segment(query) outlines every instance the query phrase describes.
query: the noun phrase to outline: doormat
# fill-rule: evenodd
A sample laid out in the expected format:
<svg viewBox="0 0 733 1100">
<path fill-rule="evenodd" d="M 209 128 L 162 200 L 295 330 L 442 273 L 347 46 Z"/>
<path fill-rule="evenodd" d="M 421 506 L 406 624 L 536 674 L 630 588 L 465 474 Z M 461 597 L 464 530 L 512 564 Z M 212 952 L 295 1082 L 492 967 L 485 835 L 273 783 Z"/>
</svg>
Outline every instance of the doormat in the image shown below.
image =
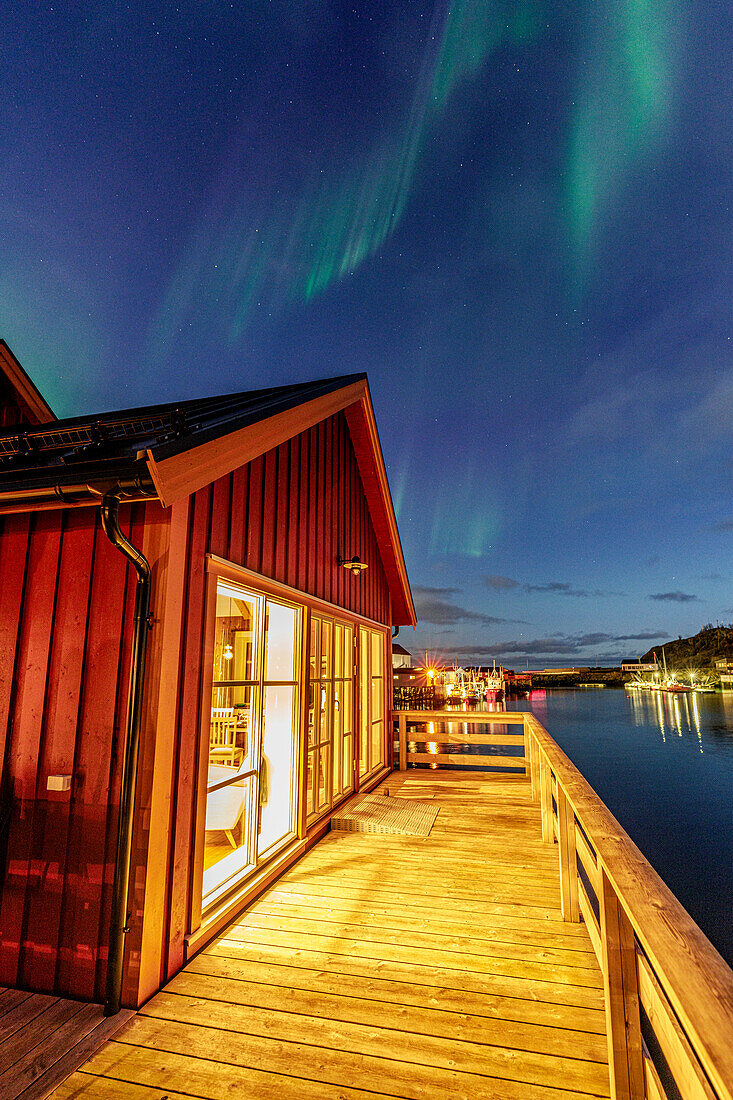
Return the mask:
<svg viewBox="0 0 733 1100">
<path fill-rule="evenodd" d="M 433 804 L 375 794 L 368 794 L 355 800 L 331 818 L 331 830 L 342 831 L 394 834 L 402 835 L 428 837 L 440 808 Z"/>
</svg>

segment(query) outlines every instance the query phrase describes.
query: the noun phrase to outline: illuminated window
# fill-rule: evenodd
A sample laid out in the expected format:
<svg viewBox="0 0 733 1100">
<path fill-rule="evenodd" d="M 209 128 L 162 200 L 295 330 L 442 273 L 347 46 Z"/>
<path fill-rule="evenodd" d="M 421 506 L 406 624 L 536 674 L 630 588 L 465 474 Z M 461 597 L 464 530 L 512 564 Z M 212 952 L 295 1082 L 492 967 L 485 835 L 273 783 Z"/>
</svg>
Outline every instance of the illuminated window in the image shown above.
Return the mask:
<svg viewBox="0 0 733 1100">
<path fill-rule="evenodd" d="M 228 581 L 217 581 L 212 694 L 208 754 L 203 897 L 204 907 L 246 876 L 294 835 L 297 797 L 298 691 L 297 672 L 301 609 L 295 606 L 254 592 Z"/>
<path fill-rule="evenodd" d="M 385 665 L 386 637 L 383 632 L 359 627 L 359 678 L 360 710 L 359 775 L 365 779 L 385 763 Z"/>
<path fill-rule="evenodd" d="M 353 628 L 348 624 L 312 614 L 310 627 L 308 741 L 306 811 L 308 820 L 314 820 L 332 806 L 334 802 L 353 789 L 354 728 L 353 723 Z"/>
</svg>

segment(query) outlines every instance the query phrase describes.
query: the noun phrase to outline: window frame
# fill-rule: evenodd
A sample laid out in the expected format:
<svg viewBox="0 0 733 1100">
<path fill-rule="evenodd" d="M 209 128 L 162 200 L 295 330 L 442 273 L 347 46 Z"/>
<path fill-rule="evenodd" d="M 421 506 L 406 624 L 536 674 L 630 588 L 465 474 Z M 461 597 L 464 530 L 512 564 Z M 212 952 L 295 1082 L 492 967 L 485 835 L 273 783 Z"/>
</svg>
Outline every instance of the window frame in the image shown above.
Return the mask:
<svg viewBox="0 0 733 1100">
<path fill-rule="evenodd" d="M 217 913 L 235 904 L 237 896 L 247 888 L 247 883 L 237 882 L 204 912 L 202 898 L 207 782 L 208 739 L 213 681 L 214 640 L 216 619 L 216 588 L 218 579 L 229 580 L 266 598 L 270 596 L 295 605 L 302 611 L 297 668 L 299 695 L 297 762 L 293 770 L 293 781 L 297 784 L 295 810 L 296 836 L 293 842 L 305 840 L 313 830 L 322 829 L 323 824 L 338 806 L 374 779 L 378 771 L 359 777 L 360 705 L 358 682 L 358 645 L 354 647 L 353 708 L 353 736 L 354 762 L 352 787 L 317 818 L 306 819 L 307 735 L 311 613 L 336 619 L 350 626 L 356 639 L 361 625 L 384 634 L 385 661 L 390 627 L 382 623 L 263 575 L 215 554 L 207 553 L 204 560 L 206 583 L 201 651 L 197 770 L 193 812 L 193 842 L 189 849 L 189 893 L 187 937 L 195 937 L 204 924 L 210 920 L 212 907 Z M 385 719 L 384 770 L 389 769 L 389 702 L 385 690 Z M 266 860 L 274 862 L 281 851 L 280 847 Z M 263 868 L 258 863 L 254 879 Z"/>
</svg>

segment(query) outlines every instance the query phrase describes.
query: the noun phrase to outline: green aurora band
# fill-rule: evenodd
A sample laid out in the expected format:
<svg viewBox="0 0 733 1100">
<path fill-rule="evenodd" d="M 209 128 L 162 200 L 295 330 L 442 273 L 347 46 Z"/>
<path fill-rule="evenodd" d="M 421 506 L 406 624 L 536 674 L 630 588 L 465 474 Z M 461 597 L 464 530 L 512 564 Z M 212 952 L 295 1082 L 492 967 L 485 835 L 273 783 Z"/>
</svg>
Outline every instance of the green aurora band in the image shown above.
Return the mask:
<svg viewBox="0 0 733 1100">
<path fill-rule="evenodd" d="M 238 195 L 203 217 L 188 243 L 159 310 L 150 349 L 152 363 L 165 359 L 194 312 L 216 331 L 224 331 L 233 344 L 240 340 L 255 315 L 279 312 L 290 304 L 310 301 L 377 254 L 400 223 L 409 204 L 423 153 L 455 107 L 462 86 L 476 78 L 498 48 L 528 46 L 552 31 L 553 4 L 531 0 L 455 0 L 447 5 L 438 0 L 427 40 L 421 72 L 406 119 L 396 131 L 337 172 L 313 169 L 317 180 L 304 183 L 299 197 L 287 203 L 281 200 L 257 212 Z M 564 221 L 569 273 L 569 299 L 581 296 L 593 271 L 593 258 L 603 228 L 604 214 L 635 165 L 650 160 L 660 145 L 670 113 L 672 48 L 678 16 L 673 0 L 612 0 L 607 4 L 586 3 L 579 12 L 577 77 L 567 125 L 564 162 L 557 165 L 562 188 L 555 215 Z"/>
</svg>

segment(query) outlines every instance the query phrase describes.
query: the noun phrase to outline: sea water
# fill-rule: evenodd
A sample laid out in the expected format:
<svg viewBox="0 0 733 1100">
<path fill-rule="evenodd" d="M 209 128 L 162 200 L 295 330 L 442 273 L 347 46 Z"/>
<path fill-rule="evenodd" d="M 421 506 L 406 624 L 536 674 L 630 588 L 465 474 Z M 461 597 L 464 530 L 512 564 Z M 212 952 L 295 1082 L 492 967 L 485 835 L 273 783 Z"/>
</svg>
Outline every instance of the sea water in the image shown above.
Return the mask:
<svg viewBox="0 0 733 1100">
<path fill-rule="evenodd" d="M 728 963 L 733 967 L 733 693 L 676 695 L 627 689 L 589 688 L 535 692 L 526 700 L 509 700 L 507 710 L 531 709 L 577 767 Z M 471 746 L 460 746 L 468 755 L 488 751 Z M 478 734 L 490 728 L 472 727 Z M 436 742 L 432 751 L 441 751 L 442 745 Z"/>
</svg>

